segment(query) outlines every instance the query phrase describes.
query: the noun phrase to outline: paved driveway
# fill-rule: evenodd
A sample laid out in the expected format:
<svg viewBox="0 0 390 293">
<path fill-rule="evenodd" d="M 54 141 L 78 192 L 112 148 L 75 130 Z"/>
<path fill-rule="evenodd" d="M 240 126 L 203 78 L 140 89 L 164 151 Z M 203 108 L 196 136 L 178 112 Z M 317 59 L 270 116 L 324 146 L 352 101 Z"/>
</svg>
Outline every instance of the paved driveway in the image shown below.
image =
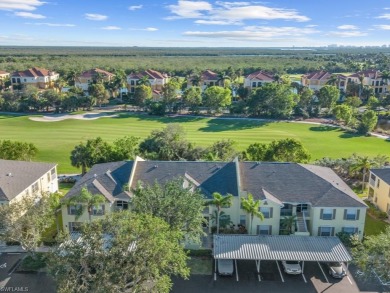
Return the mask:
<svg viewBox="0 0 390 293">
<path fill-rule="evenodd" d="M 280 272 L 275 261 L 262 261 L 260 269 L 261 282 L 259 282 L 254 261 L 238 261 L 238 270 L 239 280 L 237 283 L 235 275 L 231 277 L 223 277 L 217 276 L 217 281 L 213 281 L 213 276 L 191 275 L 190 280 L 174 279 L 174 284 L 172 292 L 176 293 L 221 292 L 227 293 L 232 292 L 244 292 L 248 293 L 255 292 L 270 292 L 275 293 L 279 292 L 304 293 L 319 292 L 334 293 L 385 292 L 389 292 L 390 288 L 386 288 L 380 285 L 376 279 L 357 279 L 357 283 L 354 278 L 355 270 L 352 266 L 350 275 L 340 280 L 332 278 L 328 274 L 325 266 L 316 262 L 306 262 L 304 266 L 304 277 L 301 275 L 288 275 L 284 273 L 281 265 L 279 262 Z"/>
</svg>

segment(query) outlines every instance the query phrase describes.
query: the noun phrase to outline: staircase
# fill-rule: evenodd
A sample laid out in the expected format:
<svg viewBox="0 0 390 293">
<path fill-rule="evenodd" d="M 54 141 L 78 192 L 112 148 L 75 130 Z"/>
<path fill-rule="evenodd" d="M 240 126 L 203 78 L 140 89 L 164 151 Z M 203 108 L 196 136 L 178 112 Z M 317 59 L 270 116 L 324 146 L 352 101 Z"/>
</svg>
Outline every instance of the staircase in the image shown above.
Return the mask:
<svg viewBox="0 0 390 293">
<path fill-rule="evenodd" d="M 297 228 L 297 232 L 308 232 L 308 231 L 304 217 L 303 213 L 301 212 L 297 212 L 297 220 L 296 224 Z"/>
</svg>

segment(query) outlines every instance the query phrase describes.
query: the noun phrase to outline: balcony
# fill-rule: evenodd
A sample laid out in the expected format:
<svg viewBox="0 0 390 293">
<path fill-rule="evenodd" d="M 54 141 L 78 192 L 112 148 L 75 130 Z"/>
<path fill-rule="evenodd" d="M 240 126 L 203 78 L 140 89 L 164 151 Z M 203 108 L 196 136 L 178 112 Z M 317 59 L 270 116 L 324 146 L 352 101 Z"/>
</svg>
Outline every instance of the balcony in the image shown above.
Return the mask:
<svg viewBox="0 0 390 293">
<path fill-rule="evenodd" d="M 281 217 L 290 216 L 294 215 L 293 214 L 293 209 L 281 209 L 280 214 Z"/>
</svg>

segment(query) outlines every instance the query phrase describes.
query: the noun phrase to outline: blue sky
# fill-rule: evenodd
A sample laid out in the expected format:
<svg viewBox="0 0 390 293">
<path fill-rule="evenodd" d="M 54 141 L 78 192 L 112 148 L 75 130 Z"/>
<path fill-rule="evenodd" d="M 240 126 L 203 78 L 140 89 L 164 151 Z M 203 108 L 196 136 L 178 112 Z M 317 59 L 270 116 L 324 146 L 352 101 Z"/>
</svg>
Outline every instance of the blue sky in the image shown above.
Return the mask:
<svg viewBox="0 0 390 293">
<path fill-rule="evenodd" d="M 390 0 L 367 1 L 359 0 L 295 0 L 276 0 L 271 2 L 230 0 L 230 1 L 145 0 L 141 1 L 125 0 L 0 0 L 0 45 L 71 46 L 141 46 L 182 47 L 261 47 L 322 46 L 331 44 L 364 46 L 369 45 L 390 45 Z"/>
</svg>

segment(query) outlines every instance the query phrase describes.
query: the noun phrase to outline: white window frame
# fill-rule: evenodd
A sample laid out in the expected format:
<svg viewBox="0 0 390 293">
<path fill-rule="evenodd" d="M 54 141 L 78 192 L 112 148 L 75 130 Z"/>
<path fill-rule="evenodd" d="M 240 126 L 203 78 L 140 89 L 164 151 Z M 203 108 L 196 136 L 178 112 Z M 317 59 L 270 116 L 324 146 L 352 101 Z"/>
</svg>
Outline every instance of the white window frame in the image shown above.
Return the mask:
<svg viewBox="0 0 390 293">
<path fill-rule="evenodd" d="M 116 208 L 123 210 L 127 210 L 129 206 L 129 202 L 125 201 L 118 200 L 117 202 L 116 200 Z"/>
<path fill-rule="evenodd" d="M 104 204 L 97 206 L 93 206 L 92 209 L 92 215 L 97 216 L 101 216 L 105 214 L 105 205 Z"/>
<path fill-rule="evenodd" d="M 270 227 L 273 227 L 270 225 L 258 225 L 257 228 L 258 235 L 268 235 L 272 234 L 270 232 Z M 267 233 L 262 233 L 262 231 L 267 231 Z"/>
<path fill-rule="evenodd" d="M 81 208 L 81 204 L 78 204 L 74 205 L 68 205 L 67 210 L 68 208 L 68 215 L 76 215 L 76 213 L 77 209 Z"/>
<path fill-rule="evenodd" d="M 333 236 L 332 233 L 333 227 L 327 226 L 320 226 L 320 231 L 319 236 Z M 327 233 L 329 235 L 323 235 L 323 233 Z M 330 230 L 328 231 L 323 231 L 323 229 L 329 230 L 328 229 Z"/>
<path fill-rule="evenodd" d="M 323 208 L 322 220 L 332 220 L 333 218 L 333 209 L 331 208 Z"/>
<path fill-rule="evenodd" d="M 79 230 L 82 224 L 82 222 L 69 222 L 68 225 L 70 233 L 75 232 L 80 232 L 80 230 Z M 73 229 L 77 228 L 76 229 L 76 230 Z"/>
<path fill-rule="evenodd" d="M 349 209 L 345 209 L 347 210 L 345 220 L 356 220 L 357 218 L 357 209 L 355 208 L 347 208 Z M 353 211 L 355 213 L 350 213 Z M 350 216 L 353 215 L 353 217 Z"/>
<path fill-rule="evenodd" d="M 245 215 L 240 215 L 240 223 L 239 221 L 240 225 L 245 226 L 246 226 L 246 220 L 247 216 Z"/>
<path fill-rule="evenodd" d="M 32 193 L 34 194 L 38 192 L 39 190 L 39 183 L 38 181 L 34 183 L 33 182 L 31 189 L 32 187 Z"/>
<path fill-rule="evenodd" d="M 271 216 L 271 208 L 269 207 L 260 207 L 259 210 L 264 216 L 265 219 L 269 219 Z"/>
</svg>

